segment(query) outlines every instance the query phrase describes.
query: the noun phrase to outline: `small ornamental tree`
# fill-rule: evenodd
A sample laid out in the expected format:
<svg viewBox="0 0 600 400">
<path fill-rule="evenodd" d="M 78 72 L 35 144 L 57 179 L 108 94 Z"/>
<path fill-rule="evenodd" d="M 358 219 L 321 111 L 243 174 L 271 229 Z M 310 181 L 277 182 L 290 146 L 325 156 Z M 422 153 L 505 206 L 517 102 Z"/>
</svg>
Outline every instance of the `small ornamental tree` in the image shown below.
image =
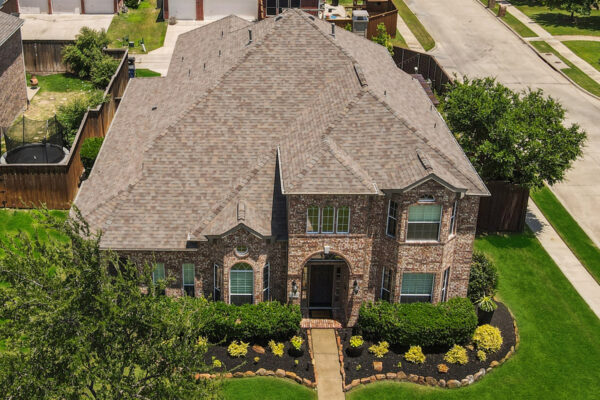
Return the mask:
<svg viewBox="0 0 600 400">
<path fill-rule="evenodd" d="M 550 9 L 559 9 L 564 10 L 570 13 L 571 21 L 575 22 L 574 14 L 584 15 L 586 16 L 591 14 L 592 8 L 598 8 L 598 2 L 595 0 L 544 0 L 544 4 Z"/>
<path fill-rule="evenodd" d="M 387 49 L 392 57 L 394 55 L 393 46 L 391 36 L 387 32 L 386 27 L 384 23 L 377 24 L 377 35 L 372 37 L 372 41 L 373 41 L 387 48 Z"/>
<path fill-rule="evenodd" d="M 573 161 L 582 155 L 582 149 L 587 134 L 576 124 L 564 126 L 565 110 L 553 97 L 546 97 L 542 90 L 528 90 L 516 93 L 497 82 L 493 78 L 469 79 L 465 76 L 462 83 L 457 80 L 451 87 L 442 104 L 442 111 L 449 126 L 472 163 L 484 181 L 505 181 L 528 188 L 541 188 L 545 181 L 551 185 L 564 179 L 565 172 L 572 166 Z"/>
<path fill-rule="evenodd" d="M 218 380 L 196 380 L 195 373 L 209 371 L 202 361 L 206 347 L 199 344 L 193 310 L 186 298 L 179 300 L 155 295 L 148 266 L 141 271 L 129 263 L 120 261 L 114 253 L 99 249 L 100 236 L 92 233 L 76 209 L 73 217 L 63 222 L 42 209 L 38 221 L 56 234 L 61 240 L 40 240 L 47 236 L 40 232 L 0 241 L 0 394 L 7 399 L 173 399 L 217 398 Z M 139 288 L 144 285 L 150 287 L 146 294 Z"/>
</svg>

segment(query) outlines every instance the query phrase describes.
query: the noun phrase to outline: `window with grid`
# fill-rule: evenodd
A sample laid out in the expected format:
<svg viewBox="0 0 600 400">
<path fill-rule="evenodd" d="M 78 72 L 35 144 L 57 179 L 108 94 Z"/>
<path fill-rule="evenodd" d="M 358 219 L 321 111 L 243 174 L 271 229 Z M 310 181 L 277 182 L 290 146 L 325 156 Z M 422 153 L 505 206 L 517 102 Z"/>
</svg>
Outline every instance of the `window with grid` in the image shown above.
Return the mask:
<svg viewBox="0 0 600 400">
<path fill-rule="evenodd" d="M 254 284 L 253 271 L 251 266 L 247 264 L 238 264 L 233 266 L 230 273 L 230 303 L 238 305 L 245 304 L 253 304 L 253 294 Z"/>
<path fill-rule="evenodd" d="M 222 299 L 221 295 L 222 281 L 222 268 L 218 264 L 214 264 L 214 285 L 213 300 L 216 301 L 221 301 Z"/>
<path fill-rule="evenodd" d="M 433 205 L 414 205 L 409 207 L 407 240 L 411 241 L 435 241 L 439 240 L 439 233 L 441 221 L 441 205 L 431 204 Z"/>
<path fill-rule="evenodd" d="M 452 236 L 456 234 L 456 218 L 458 205 L 458 201 L 455 201 L 453 207 L 451 218 L 450 229 L 450 236 Z"/>
<path fill-rule="evenodd" d="M 189 296 L 194 297 L 195 295 L 195 268 L 194 264 L 184 263 L 182 267 L 182 276 L 184 293 Z"/>
<path fill-rule="evenodd" d="M 319 231 L 319 226 L 320 218 L 319 207 L 317 206 L 310 206 L 307 210 L 307 233 L 318 233 Z"/>
<path fill-rule="evenodd" d="M 349 233 L 349 228 L 350 214 L 349 207 L 345 206 L 337 208 L 337 222 L 336 220 L 337 233 Z"/>
<path fill-rule="evenodd" d="M 322 230 L 321 228 L 322 233 L 333 233 L 334 231 L 334 219 L 335 211 L 334 207 L 330 206 L 327 206 L 322 209 Z"/>
<path fill-rule="evenodd" d="M 382 274 L 382 279 L 380 297 L 383 300 L 390 302 L 392 301 L 392 281 L 393 283 L 391 269 L 384 267 Z"/>
<path fill-rule="evenodd" d="M 443 276 L 442 281 L 443 279 L 442 286 L 441 301 L 446 302 L 448 297 L 448 290 L 449 278 L 450 268 L 448 268 L 443 272 Z"/>
<path fill-rule="evenodd" d="M 159 281 L 164 281 L 165 279 L 165 268 L 164 263 L 155 263 L 153 269 L 152 274 L 152 278 L 153 282 L 155 285 L 159 283 Z M 165 290 L 161 289 L 158 293 L 159 294 L 165 294 Z"/>
<path fill-rule="evenodd" d="M 386 231 L 387 235 L 394 237 L 396 236 L 397 218 L 398 206 L 395 201 L 389 200 L 388 213 Z"/>
<path fill-rule="evenodd" d="M 401 299 L 401 303 L 424 302 L 431 302 L 434 279 L 434 274 L 426 273 L 404 273 L 402 277 Z"/>
<path fill-rule="evenodd" d="M 263 271 L 263 277 L 262 275 L 263 283 L 263 291 L 262 289 L 263 297 L 263 301 L 267 301 L 271 300 L 270 293 L 270 264 L 268 263 L 264 266 Z"/>
</svg>

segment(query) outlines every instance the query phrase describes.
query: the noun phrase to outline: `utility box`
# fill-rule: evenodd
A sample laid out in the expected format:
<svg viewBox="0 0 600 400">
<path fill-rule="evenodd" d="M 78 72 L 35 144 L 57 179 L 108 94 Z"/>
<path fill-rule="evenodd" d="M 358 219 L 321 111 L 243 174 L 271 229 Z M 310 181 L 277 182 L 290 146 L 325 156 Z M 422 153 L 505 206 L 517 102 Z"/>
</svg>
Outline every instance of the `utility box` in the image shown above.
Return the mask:
<svg viewBox="0 0 600 400">
<path fill-rule="evenodd" d="M 363 36 L 366 36 L 368 28 L 369 20 L 369 13 L 365 10 L 353 10 L 352 15 L 352 29 L 353 33 Z"/>
</svg>

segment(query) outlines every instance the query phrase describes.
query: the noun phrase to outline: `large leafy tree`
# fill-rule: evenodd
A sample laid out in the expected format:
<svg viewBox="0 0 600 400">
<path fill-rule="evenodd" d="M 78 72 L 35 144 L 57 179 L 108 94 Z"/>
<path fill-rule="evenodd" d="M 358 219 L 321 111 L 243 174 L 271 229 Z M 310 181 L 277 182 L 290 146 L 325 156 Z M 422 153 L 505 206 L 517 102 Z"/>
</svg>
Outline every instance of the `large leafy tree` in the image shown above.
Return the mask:
<svg viewBox="0 0 600 400">
<path fill-rule="evenodd" d="M 544 3 L 548 8 L 553 9 L 558 8 L 569 12 L 572 20 L 574 20 L 574 14 L 585 15 L 590 15 L 591 11 L 593 7 L 598 7 L 598 3 L 597 0 L 544 0 Z"/>
<path fill-rule="evenodd" d="M 192 303 L 186 299 L 178 300 L 157 296 L 146 267 L 142 273 L 135 267 L 118 259 L 116 254 L 99 250 L 100 236 L 92 234 L 84 221 L 78 217 L 61 221 L 42 210 L 40 223 L 57 232 L 61 240 L 49 240 L 46 234 L 26 235 L 3 241 L 0 258 L 0 394 L 7 399 L 188 399 L 218 397 L 218 382 L 195 379 L 195 374 L 208 370 L 202 361 L 206 347 L 199 345 Z M 144 285 L 150 286 L 147 293 L 139 289 Z"/>
<path fill-rule="evenodd" d="M 542 187 L 545 181 L 551 185 L 564 179 L 564 174 L 571 166 L 574 160 L 582 155 L 582 147 L 586 139 L 586 133 L 576 124 L 564 126 L 565 110 L 557 101 L 550 97 L 545 97 L 542 90 L 529 90 L 517 93 L 498 83 L 493 78 L 469 79 L 465 77 L 462 82 L 455 82 L 442 103 L 442 109 L 449 126 L 474 166 L 485 181 L 506 181 L 530 188 Z"/>
</svg>

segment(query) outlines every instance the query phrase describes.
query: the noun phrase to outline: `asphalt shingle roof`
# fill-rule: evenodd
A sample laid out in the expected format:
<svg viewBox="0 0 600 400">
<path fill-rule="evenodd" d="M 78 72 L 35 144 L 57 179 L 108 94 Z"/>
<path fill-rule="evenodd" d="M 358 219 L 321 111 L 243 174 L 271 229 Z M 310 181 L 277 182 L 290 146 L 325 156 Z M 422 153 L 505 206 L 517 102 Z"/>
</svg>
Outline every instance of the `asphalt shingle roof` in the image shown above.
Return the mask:
<svg viewBox="0 0 600 400">
<path fill-rule="evenodd" d="M 89 179 L 82 186 L 76 203 L 93 227 L 104 230 L 102 246 L 120 249 L 183 249 L 188 238 L 199 240 L 225 233 L 243 224 L 262 236 L 286 237 L 285 200 L 281 193 L 333 193 L 379 194 L 386 189 L 401 189 L 433 175 L 469 195 L 487 195 L 486 189 L 418 82 L 397 68 L 383 47 L 341 29 L 331 38 L 329 24 L 291 9 L 278 17 L 251 24 L 233 15 L 180 36 L 166 78 L 135 79 L 130 82 Z"/>
<path fill-rule="evenodd" d="M 24 21 L 18 18 L 0 11 L 0 47 L 6 41 L 23 25 Z"/>
</svg>

